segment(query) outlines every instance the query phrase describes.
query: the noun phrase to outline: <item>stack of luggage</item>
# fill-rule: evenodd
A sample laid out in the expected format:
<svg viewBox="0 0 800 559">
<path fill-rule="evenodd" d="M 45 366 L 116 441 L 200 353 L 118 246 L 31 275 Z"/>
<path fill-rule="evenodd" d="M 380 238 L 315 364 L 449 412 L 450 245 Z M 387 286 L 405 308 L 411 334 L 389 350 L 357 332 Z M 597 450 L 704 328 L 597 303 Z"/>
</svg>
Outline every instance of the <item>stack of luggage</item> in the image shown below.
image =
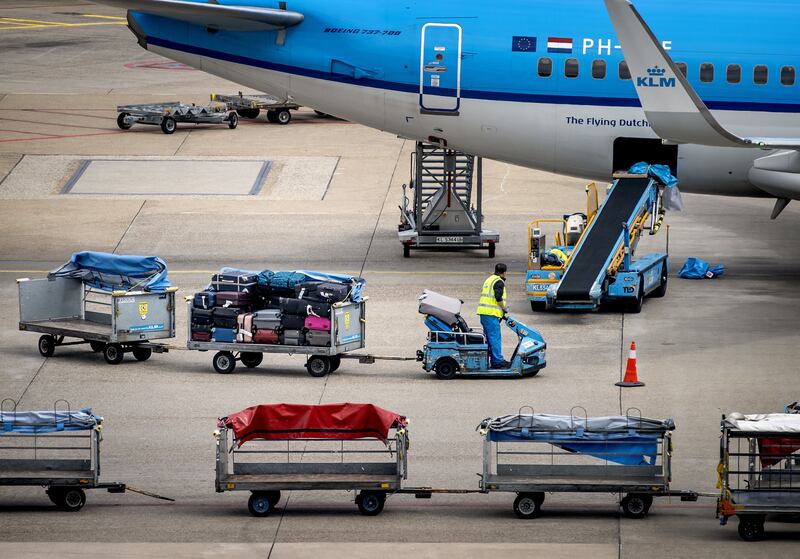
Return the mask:
<svg viewBox="0 0 800 559">
<path fill-rule="evenodd" d="M 355 300 L 354 291 L 360 298 L 360 288 L 364 280 L 336 281 L 326 274 L 320 274 L 325 280 L 311 279 L 308 272 L 273 272 L 268 270 L 258 273 L 229 269 L 225 269 L 214 275 L 208 287 L 194 296 L 191 315 L 191 337 L 193 341 L 237 343 L 276 344 L 295 346 L 331 346 L 332 304 Z"/>
</svg>

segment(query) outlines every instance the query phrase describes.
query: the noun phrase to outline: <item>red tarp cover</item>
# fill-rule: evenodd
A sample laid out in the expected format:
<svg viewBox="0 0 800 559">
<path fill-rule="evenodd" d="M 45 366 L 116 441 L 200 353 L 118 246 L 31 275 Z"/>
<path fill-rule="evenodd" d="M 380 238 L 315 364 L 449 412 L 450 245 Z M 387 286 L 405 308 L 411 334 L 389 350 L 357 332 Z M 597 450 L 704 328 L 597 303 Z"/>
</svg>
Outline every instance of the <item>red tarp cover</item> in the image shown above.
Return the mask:
<svg viewBox="0 0 800 559">
<path fill-rule="evenodd" d="M 407 425 L 407 419 L 403 416 L 371 404 L 338 403 L 321 405 L 275 404 L 254 406 L 228 416 L 219 420 L 219 425 L 231 428 L 239 445 L 255 438 L 270 440 L 316 438 L 343 440 L 367 438 L 374 438 L 386 441 L 391 427 Z"/>
<path fill-rule="evenodd" d="M 760 455 L 762 467 L 767 467 L 776 464 L 790 455 L 800 449 L 800 440 L 796 437 L 775 438 L 759 437 L 758 441 L 760 449 Z"/>
</svg>

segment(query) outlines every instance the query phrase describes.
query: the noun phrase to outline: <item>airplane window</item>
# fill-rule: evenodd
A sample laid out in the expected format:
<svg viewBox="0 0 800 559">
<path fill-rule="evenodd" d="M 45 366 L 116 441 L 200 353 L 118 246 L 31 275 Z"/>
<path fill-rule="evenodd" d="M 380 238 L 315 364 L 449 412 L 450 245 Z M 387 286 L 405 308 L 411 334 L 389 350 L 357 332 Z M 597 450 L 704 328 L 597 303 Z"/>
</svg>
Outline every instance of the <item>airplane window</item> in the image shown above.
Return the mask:
<svg viewBox="0 0 800 559">
<path fill-rule="evenodd" d="M 538 75 L 541 77 L 550 77 L 552 73 L 552 59 L 545 57 L 539 59 L 538 64 Z"/>
<path fill-rule="evenodd" d="M 599 79 L 604 79 L 606 76 L 606 64 L 605 60 L 599 59 L 592 62 L 591 72 L 592 78 Z"/>
<path fill-rule="evenodd" d="M 726 75 L 727 82 L 733 84 L 740 83 L 741 79 L 741 66 L 737 64 L 731 64 L 727 66 Z"/>
<path fill-rule="evenodd" d="M 687 75 L 687 64 L 683 62 L 676 62 L 676 65 L 681 72 L 684 76 L 685 78 Z"/>
<path fill-rule="evenodd" d="M 780 77 L 782 85 L 791 86 L 795 84 L 795 68 L 792 66 L 785 66 L 781 68 L 781 72 Z"/>
<path fill-rule="evenodd" d="M 754 83 L 759 84 L 766 84 L 768 81 L 768 70 L 767 66 L 763 65 L 755 65 L 753 72 L 753 79 Z"/>
<path fill-rule="evenodd" d="M 619 79 L 626 80 L 631 80 L 631 75 L 626 61 L 622 60 L 619 64 L 618 69 L 618 75 Z"/>
<path fill-rule="evenodd" d="M 713 82 L 714 78 L 714 68 L 713 64 L 709 63 L 704 63 L 700 65 L 700 71 L 699 75 L 700 81 L 704 83 L 708 83 Z"/>
<path fill-rule="evenodd" d="M 566 78 L 574 78 L 578 77 L 579 73 L 579 64 L 577 59 L 573 58 L 569 58 L 565 60 L 564 70 Z"/>
</svg>

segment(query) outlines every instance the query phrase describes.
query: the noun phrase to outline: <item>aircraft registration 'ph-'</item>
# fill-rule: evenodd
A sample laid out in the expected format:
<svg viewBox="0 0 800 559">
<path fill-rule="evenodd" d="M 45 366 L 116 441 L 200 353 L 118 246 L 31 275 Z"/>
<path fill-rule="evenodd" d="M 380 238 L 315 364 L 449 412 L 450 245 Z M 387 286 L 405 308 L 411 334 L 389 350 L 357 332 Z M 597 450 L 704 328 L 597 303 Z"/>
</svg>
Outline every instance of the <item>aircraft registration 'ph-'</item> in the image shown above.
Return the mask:
<svg viewBox="0 0 800 559">
<path fill-rule="evenodd" d="M 800 3 L 744 0 L 636 0 L 639 11 L 626 0 L 511 0 L 493 4 L 471 0 L 420 1 L 331 0 L 94 0 L 128 9 L 128 22 L 140 45 L 148 50 L 259 91 L 289 97 L 300 104 L 409 139 L 436 142 L 472 154 L 534 168 L 597 180 L 608 180 L 612 171 L 641 160 L 669 164 L 685 191 L 721 195 L 775 197 L 774 218 L 791 199 L 800 199 L 800 83 L 797 79 L 796 23 L 800 20 Z"/>
</svg>

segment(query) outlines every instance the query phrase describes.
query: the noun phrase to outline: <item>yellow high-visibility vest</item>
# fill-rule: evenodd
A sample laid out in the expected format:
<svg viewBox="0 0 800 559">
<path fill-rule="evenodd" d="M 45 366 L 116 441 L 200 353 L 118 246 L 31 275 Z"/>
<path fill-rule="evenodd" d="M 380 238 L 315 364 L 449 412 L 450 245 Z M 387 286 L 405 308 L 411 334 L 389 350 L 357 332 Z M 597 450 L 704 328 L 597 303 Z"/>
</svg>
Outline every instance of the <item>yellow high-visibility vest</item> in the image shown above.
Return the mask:
<svg viewBox="0 0 800 559">
<path fill-rule="evenodd" d="M 483 315 L 494 316 L 499 318 L 503 317 L 504 313 L 503 309 L 496 299 L 494 293 L 494 287 L 496 282 L 503 279 L 497 275 L 491 275 L 483 284 L 477 312 L 478 315 Z M 504 285 L 502 300 L 504 306 L 506 303 L 506 290 Z"/>
</svg>

